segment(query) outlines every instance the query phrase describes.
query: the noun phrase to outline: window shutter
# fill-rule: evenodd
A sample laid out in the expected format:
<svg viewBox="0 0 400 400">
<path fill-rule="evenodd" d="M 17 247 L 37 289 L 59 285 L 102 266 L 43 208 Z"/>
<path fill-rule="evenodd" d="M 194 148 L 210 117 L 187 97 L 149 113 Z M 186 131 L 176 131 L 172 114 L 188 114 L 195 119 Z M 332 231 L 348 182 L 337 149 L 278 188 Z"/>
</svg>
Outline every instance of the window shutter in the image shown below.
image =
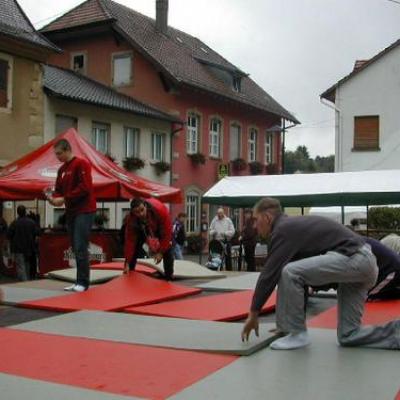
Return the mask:
<svg viewBox="0 0 400 400">
<path fill-rule="evenodd" d="M 8 100 L 7 96 L 8 82 L 8 70 L 9 66 L 8 61 L 0 59 L 0 107 L 7 107 Z"/>
<path fill-rule="evenodd" d="M 379 149 L 379 116 L 363 116 L 361 117 L 355 117 L 354 122 L 354 149 L 358 150 Z"/>
</svg>

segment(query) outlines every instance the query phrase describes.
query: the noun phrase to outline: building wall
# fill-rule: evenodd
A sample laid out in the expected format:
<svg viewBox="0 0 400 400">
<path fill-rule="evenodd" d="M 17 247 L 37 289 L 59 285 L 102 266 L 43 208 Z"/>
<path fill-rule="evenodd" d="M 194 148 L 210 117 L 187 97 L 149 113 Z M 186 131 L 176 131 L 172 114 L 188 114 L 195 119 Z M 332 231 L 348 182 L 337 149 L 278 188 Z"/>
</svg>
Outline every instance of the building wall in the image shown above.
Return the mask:
<svg viewBox="0 0 400 400">
<path fill-rule="evenodd" d="M 3 166 L 38 147 L 43 143 L 43 103 L 42 80 L 42 71 L 39 63 L 21 57 L 0 52 L 0 58 L 9 59 L 11 67 L 10 71 L 11 77 L 11 104 L 9 108 L 0 108 L 0 119 L 2 146 L 0 146 L 0 166 Z"/>
<path fill-rule="evenodd" d="M 400 47 L 397 47 L 358 73 L 338 88 L 336 92 L 336 107 L 338 107 L 336 125 L 336 159 L 335 171 L 341 171 L 396 169 L 400 168 L 398 153 L 400 146 L 400 116 L 399 112 L 400 96 Z M 353 151 L 354 127 L 354 116 L 373 116 L 378 115 L 380 124 L 379 131 L 379 151 Z"/>
<path fill-rule="evenodd" d="M 200 195 L 217 182 L 217 168 L 220 163 L 229 163 L 229 128 L 232 121 L 238 122 L 242 127 L 242 158 L 247 159 L 247 142 L 249 129 L 252 125 L 258 128 L 258 155 L 257 160 L 264 161 L 263 153 L 265 132 L 267 128 L 280 123 L 280 119 L 265 112 L 259 112 L 252 108 L 222 99 L 216 96 L 189 89 L 166 91 L 160 77 L 158 69 L 140 53 L 132 48 L 128 43 L 109 34 L 105 34 L 94 38 L 57 42 L 56 44 L 64 50 L 64 54 L 52 56 L 50 62 L 67 68 L 71 67 L 71 53 L 84 52 L 87 58 L 87 76 L 97 80 L 107 85 L 112 85 L 112 54 L 129 51 L 133 53 L 132 83 L 116 89 L 135 98 L 174 114 L 186 122 L 189 111 L 197 111 L 201 117 L 201 151 L 207 158 L 206 165 L 194 166 L 186 154 L 186 128 L 176 133 L 173 139 L 173 154 L 172 185 L 182 189 L 184 193 L 191 189 Z M 217 116 L 221 119 L 223 128 L 223 153 L 221 159 L 209 159 L 209 121 L 212 116 Z M 280 154 L 280 137 L 276 134 L 274 142 L 274 161 L 277 165 L 281 165 Z M 185 210 L 185 204 L 171 205 L 171 211 L 173 215 Z M 240 174 L 249 174 L 248 169 Z"/>
<path fill-rule="evenodd" d="M 44 134 L 46 142 L 54 138 L 56 133 L 56 115 L 62 115 L 77 118 L 78 122 L 77 130 L 87 140 L 91 142 L 92 125 L 93 121 L 110 124 L 111 130 L 110 153 L 118 164 L 122 166 L 122 161 L 125 157 L 124 150 L 124 126 L 140 128 L 140 152 L 139 157 L 145 161 L 145 168 L 132 172 L 141 177 L 166 185 L 170 185 L 170 172 L 168 172 L 158 175 L 151 163 L 151 135 L 153 131 L 158 132 L 165 133 L 166 139 L 166 148 L 165 159 L 168 161 L 171 157 L 170 149 L 171 125 L 169 122 L 142 117 L 129 113 L 121 112 L 95 106 L 81 104 L 46 96 L 45 103 L 45 121 Z M 109 228 L 120 227 L 122 220 L 122 215 L 121 210 L 129 207 L 129 203 L 120 203 L 116 205 L 117 211 L 114 203 L 98 203 L 98 208 L 108 208 L 110 215 Z M 46 225 L 55 223 L 52 217 L 53 213 L 48 211 Z M 47 210 L 51 210 L 50 206 Z"/>
</svg>

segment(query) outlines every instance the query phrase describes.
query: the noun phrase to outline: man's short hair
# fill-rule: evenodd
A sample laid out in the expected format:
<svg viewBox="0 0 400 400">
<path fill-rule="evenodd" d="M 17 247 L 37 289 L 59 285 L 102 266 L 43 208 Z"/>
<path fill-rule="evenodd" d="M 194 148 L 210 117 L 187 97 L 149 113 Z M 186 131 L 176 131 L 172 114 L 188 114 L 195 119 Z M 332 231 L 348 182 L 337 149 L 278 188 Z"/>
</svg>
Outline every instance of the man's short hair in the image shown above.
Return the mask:
<svg viewBox="0 0 400 400">
<path fill-rule="evenodd" d="M 138 207 L 143 204 L 145 205 L 146 204 L 144 199 L 142 198 L 134 198 L 131 202 L 130 204 L 130 208 L 133 209 Z"/>
<path fill-rule="evenodd" d="M 27 216 L 26 215 L 26 207 L 23 205 L 19 205 L 17 208 L 17 213 L 19 217 Z"/>
<path fill-rule="evenodd" d="M 185 219 L 187 215 L 185 214 L 187 213 L 181 212 L 179 213 L 178 214 L 178 218 L 184 217 Z"/>
<path fill-rule="evenodd" d="M 53 147 L 59 149 L 63 151 L 72 151 L 72 148 L 68 140 L 66 139 L 60 139 L 55 143 Z"/>
<path fill-rule="evenodd" d="M 272 198 L 266 197 L 257 202 L 253 209 L 254 214 L 258 214 L 260 213 L 267 212 L 267 211 L 271 214 L 275 216 L 280 215 L 282 212 L 280 201 L 274 198 Z"/>
</svg>

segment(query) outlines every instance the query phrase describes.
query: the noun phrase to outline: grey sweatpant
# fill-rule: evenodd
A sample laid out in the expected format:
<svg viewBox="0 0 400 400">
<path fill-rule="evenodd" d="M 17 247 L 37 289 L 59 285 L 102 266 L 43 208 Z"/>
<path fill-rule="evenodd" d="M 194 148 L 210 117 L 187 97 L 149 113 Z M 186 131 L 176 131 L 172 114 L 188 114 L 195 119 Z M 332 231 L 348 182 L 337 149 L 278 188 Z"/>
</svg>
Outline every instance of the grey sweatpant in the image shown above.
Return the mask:
<svg viewBox="0 0 400 400">
<path fill-rule="evenodd" d="M 323 255 L 303 259 L 287 264 L 282 271 L 281 277 L 278 286 L 278 294 L 276 312 L 277 326 L 279 330 L 289 333 L 296 333 L 306 330 L 304 304 L 304 289 L 305 285 L 314 286 L 320 286 L 331 283 L 338 283 L 338 324 L 337 333 L 339 343 L 344 346 L 362 346 L 387 349 L 400 349 L 400 320 L 390 322 L 381 326 L 360 326 L 368 290 L 375 284 L 378 273 L 375 257 L 372 253 L 369 245 L 365 245 L 350 257 L 334 252 L 329 252 Z"/>
</svg>

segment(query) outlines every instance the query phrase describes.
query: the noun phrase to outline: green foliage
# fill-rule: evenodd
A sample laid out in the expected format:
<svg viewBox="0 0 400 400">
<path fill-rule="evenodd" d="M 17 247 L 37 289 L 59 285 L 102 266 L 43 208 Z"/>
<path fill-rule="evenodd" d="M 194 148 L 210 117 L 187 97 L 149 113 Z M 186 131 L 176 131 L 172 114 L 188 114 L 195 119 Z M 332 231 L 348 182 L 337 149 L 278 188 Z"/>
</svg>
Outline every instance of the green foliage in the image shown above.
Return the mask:
<svg viewBox="0 0 400 400">
<path fill-rule="evenodd" d="M 205 155 L 199 152 L 198 153 L 188 154 L 188 156 L 191 160 L 194 165 L 205 164 L 206 160 L 206 159 Z"/>
<path fill-rule="evenodd" d="M 251 174 L 254 175 L 258 175 L 262 173 L 264 169 L 263 163 L 262 165 L 259 161 L 253 161 L 248 164 L 250 169 Z"/>
<path fill-rule="evenodd" d="M 377 229 L 391 229 L 395 230 L 400 228 L 400 207 L 373 207 L 369 209 L 368 218 L 368 224 L 370 228 Z"/>
<path fill-rule="evenodd" d="M 247 165 L 247 161 L 242 158 L 237 158 L 231 161 L 233 169 L 233 170 L 237 171 L 241 171 L 246 169 Z"/>
<path fill-rule="evenodd" d="M 127 170 L 129 171 L 136 170 L 143 168 L 145 166 L 145 162 L 141 159 L 137 157 L 126 157 L 123 161 L 123 167 Z"/>
<path fill-rule="evenodd" d="M 284 173 L 288 174 L 292 174 L 298 172 L 306 173 L 325 172 L 334 172 L 334 155 L 323 157 L 317 156 L 314 161 L 310 156 L 308 150 L 306 146 L 298 146 L 295 151 L 285 151 L 285 169 Z"/>
<path fill-rule="evenodd" d="M 156 170 L 157 174 L 165 173 L 166 172 L 170 170 L 170 164 L 164 161 L 157 161 L 159 162 L 155 162 L 153 165 Z"/>
</svg>

